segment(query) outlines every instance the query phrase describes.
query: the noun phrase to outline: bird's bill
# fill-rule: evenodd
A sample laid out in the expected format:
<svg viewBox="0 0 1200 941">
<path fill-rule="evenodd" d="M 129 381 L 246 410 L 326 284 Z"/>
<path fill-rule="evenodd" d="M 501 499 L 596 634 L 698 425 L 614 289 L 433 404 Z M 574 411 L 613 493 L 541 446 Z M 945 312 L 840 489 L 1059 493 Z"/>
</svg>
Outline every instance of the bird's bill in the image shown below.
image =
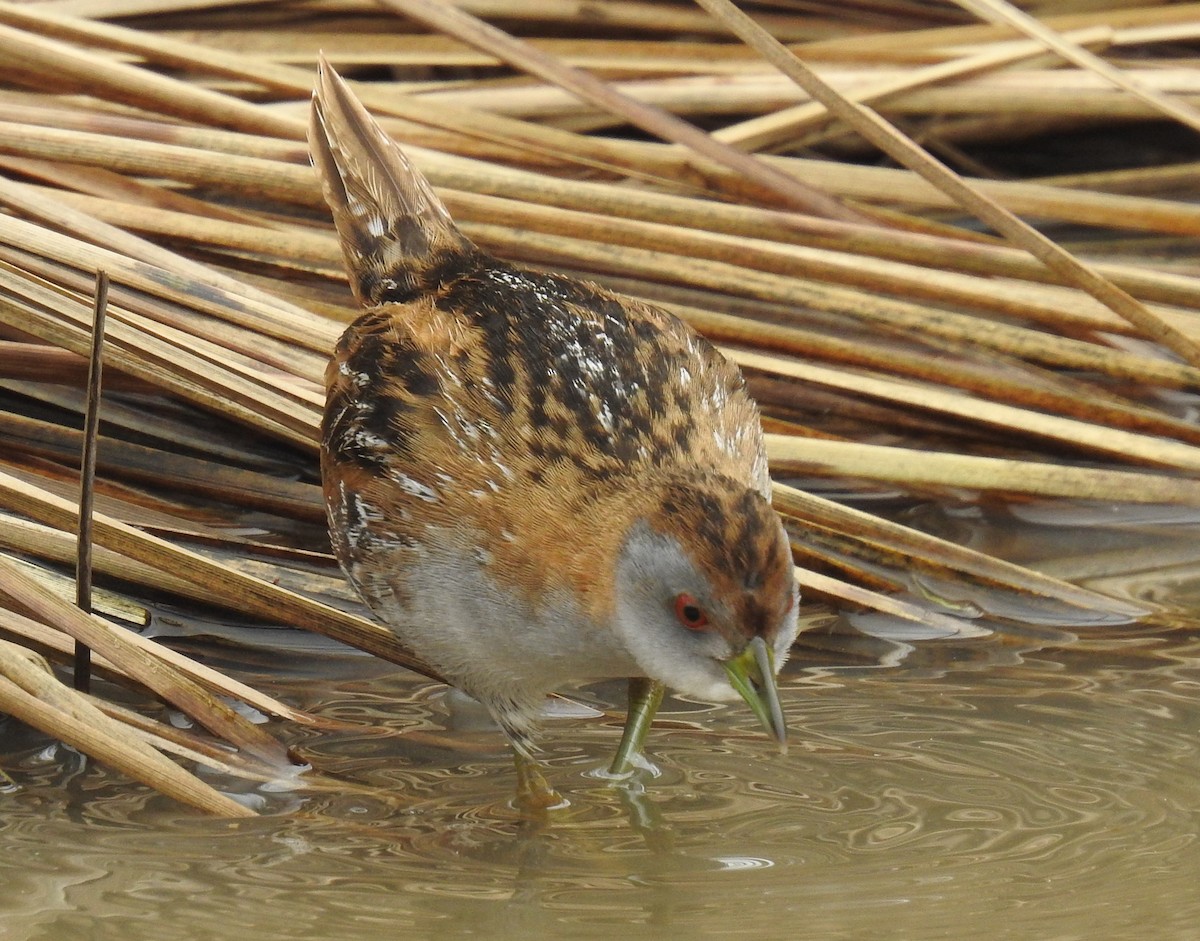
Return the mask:
<svg viewBox="0 0 1200 941">
<path fill-rule="evenodd" d="M 769 734 L 783 747 L 786 742 L 786 726 L 779 697 L 775 674 L 773 653 L 762 637 L 755 637 L 741 653 L 724 662 L 732 686 L 742 696 Z"/>
</svg>

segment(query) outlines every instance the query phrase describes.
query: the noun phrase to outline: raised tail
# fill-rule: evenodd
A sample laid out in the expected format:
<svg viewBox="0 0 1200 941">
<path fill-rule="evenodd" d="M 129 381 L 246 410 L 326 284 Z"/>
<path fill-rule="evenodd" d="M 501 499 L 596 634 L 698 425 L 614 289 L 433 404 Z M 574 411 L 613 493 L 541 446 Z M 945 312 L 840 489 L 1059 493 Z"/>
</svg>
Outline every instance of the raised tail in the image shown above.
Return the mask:
<svg viewBox="0 0 1200 941">
<path fill-rule="evenodd" d="M 324 196 L 333 213 L 353 291 L 362 306 L 408 301 L 432 288 L 476 248 L 459 230 L 428 182 L 368 112 L 323 56 L 320 61 L 308 134 L 313 163 L 321 177 Z"/>
</svg>

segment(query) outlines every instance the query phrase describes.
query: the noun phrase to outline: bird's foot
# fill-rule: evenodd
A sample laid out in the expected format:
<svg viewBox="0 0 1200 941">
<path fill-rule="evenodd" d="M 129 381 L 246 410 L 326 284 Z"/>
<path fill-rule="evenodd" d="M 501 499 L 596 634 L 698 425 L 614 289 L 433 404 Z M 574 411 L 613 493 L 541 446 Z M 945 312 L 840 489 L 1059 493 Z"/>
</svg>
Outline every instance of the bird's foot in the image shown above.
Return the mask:
<svg viewBox="0 0 1200 941">
<path fill-rule="evenodd" d="M 517 774 L 517 786 L 516 805 L 522 813 L 543 817 L 548 811 L 564 809 L 569 806 L 569 802 L 550 786 L 546 780 L 536 760 L 519 753 L 514 757 Z"/>
</svg>

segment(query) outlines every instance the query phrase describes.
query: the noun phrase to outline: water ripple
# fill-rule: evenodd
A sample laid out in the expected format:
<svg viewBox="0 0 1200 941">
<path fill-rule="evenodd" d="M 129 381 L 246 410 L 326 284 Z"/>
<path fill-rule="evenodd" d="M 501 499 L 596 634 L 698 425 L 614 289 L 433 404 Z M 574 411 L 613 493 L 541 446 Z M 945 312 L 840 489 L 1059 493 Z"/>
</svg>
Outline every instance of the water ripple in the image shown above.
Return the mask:
<svg viewBox="0 0 1200 941">
<path fill-rule="evenodd" d="M 617 734 L 610 721 L 552 721 L 545 743 L 550 778 L 572 803 L 548 828 L 522 824 L 509 804 L 514 780 L 509 760 L 486 734 L 464 736 L 454 752 L 423 739 L 348 732 L 305 734 L 301 745 L 323 772 L 345 777 L 345 791 L 309 795 L 297 813 L 236 822 L 202 819 L 58 750 L 29 745 L 4 760 L 19 789 L 6 795 L 0 840 L 7 871 L 0 894 L 1 922 L 15 939 L 232 937 L 349 939 L 475 932 L 491 938 L 588 936 L 619 929 L 627 938 L 688 931 L 706 936 L 780 936 L 797 931 L 821 938 L 904 937 L 1115 937 L 1126 931 L 1157 939 L 1186 938 L 1200 914 L 1192 883 L 1200 864 L 1195 782 L 1200 771 L 1200 644 L 1183 642 L 1154 656 L 1116 644 L 937 676 L 921 670 L 827 671 L 793 678 L 784 691 L 794 730 L 791 753 L 779 757 L 742 709 L 669 702 L 670 719 L 650 737 L 659 777 L 619 787 L 591 774 L 610 755 Z M 329 710 L 398 731 L 438 729 L 446 717 L 429 687 L 390 680 L 366 699 L 344 685 L 328 690 Z"/>
</svg>

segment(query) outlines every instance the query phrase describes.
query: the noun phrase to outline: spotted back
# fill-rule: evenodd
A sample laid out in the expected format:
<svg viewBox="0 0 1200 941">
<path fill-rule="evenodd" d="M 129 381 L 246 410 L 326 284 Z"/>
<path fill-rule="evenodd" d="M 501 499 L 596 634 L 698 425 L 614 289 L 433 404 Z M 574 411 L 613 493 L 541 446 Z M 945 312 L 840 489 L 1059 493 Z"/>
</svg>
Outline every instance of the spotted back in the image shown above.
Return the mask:
<svg viewBox="0 0 1200 941">
<path fill-rule="evenodd" d="M 399 591 L 403 566 L 418 557 L 432 534 L 461 543 L 490 572 L 534 595 L 566 582 L 598 612 L 607 601 L 611 571 L 595 560 L 612 558 L 631 521 L 652 511 L 648 495 L 666 481 L 700 471 L 734 482 L 734 490 L 770 495 L 758 412 L 736 367 L 680 320 L 663 310 L 569 277 L 538 273 L 499 261 L 476 247 L 458 231 L 432 189 L 329 68 L 324 69 L 314 106 L 313 153 L 338 225 L 351 282 L 367 311 L 344 332 L 328 369 L 322 464 L 334 545 L 347 570 L 374 566 L 372 577 Z"/>
</svg>

